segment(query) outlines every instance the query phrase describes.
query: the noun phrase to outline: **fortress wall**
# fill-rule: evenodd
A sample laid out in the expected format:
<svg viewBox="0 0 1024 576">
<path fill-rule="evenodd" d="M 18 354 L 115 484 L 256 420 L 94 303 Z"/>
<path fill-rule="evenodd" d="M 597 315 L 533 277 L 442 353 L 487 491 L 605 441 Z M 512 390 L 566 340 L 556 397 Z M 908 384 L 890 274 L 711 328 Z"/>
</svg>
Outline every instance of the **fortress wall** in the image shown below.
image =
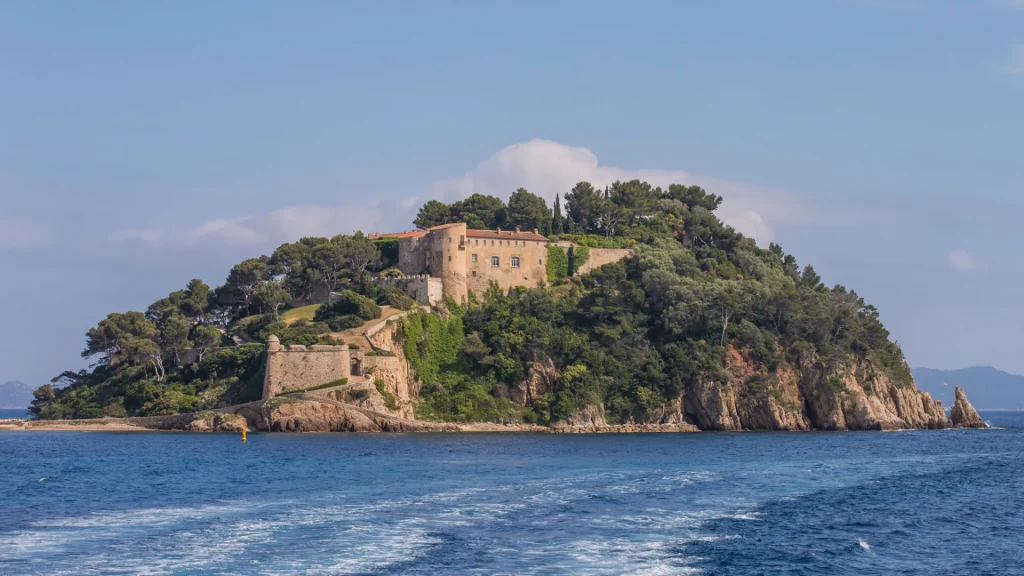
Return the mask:
<svg viewBox="0 0 1024 576">
<path fill-rule="evenodd" d="M 588 248 L 589 254 L 587 261 L 577 270 L 576 275 L 582 275 L 587 273 L 606 264 L 620 261 L 628 257 L 635 252 L 631 249 L 593 248 Z"/>
<path fill-rule="evenodd" d="M 444 295 L 458 303 L 466 300 L 468 291 L 467 286 L 467 263 L 466 236 L 467 228 L 465 223 L 458 223 L 431 230 L 430 268 L 433 276 L 440 277 L 442 284 Z"/>
<path fill-rule="evenodd" d="M 338 379 L 351 377 L 351 361 L 350 352 L 347 345 L 335 346 L 318 345 L 282 347 L 277 338 L 271 335 L 267 342 L 267 356 L 262 399 L 266 400 L 285 392 L 318 386 Z"/>
<path fill-rule="evenodd" d="M 424 235 L 404 238 L 399 239 L 399 269 L 404 275 L 409 276 L 425 273 L 427 270 L 427 260 L 426 256 L 429 251 L 430 239 L 430 235 Z"/>
<path fill-rule="evenodd" d="M 504 292 L 515 286 L 537 287 L 545 284 L 547 277 L 546 265 L 547 255 L 547 242 L 512 239 L 484 239 L 472 238 L 467 240 L 465 255 L 468 274 L 468 289 L 477 292 L 484 292 L 491 281 L 495 281 Z M 519 257 L 519 268 L 511 268 L 512 257 Z M 494 255 L 499 258 L 499 265 L 495 267 L 491 266 L 491 259 Z M 472 254 L 477 254 L 477 263 L 472 261 Z"/>
<path fill-rule="evenodd" d="M 402 278 L 380 278 L 374 279 L 374 283 L 381 288 L 394 287 L 399 289 L 421 304 L 434 305 L 440 304 L 443 300 L 443 288 L 441 279 L 424 274 L 418 274 L 413 276 Z"/>
</svg>

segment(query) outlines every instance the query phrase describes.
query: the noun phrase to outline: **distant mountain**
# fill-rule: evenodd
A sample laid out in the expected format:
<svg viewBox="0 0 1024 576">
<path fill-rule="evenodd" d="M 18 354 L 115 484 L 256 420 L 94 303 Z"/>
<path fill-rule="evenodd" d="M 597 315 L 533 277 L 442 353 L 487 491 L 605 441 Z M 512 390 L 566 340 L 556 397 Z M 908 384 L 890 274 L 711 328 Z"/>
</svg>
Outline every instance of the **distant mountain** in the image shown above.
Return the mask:
<svg viewBox="0 0 1024 576">
<path fill-rule="evenodd" d="M 33 388 L 23 382 L 10 381 L 0 385 L 0 409 L 23 409 L 27 407 L 33 399 Z"/>
<path fill-rule="evenodd" d="M 912 372 L 918 388 L 931 394 L 933 398 L 940 400 L 947 409 L 953 404 L 955 386 L 963 387 L 972 404 L 979 410 L 1024 410 L 1024 376 L 1010 374 L 989 366 L 981 366 L 952 370 L 939 370 L 927 368 L 913 368 Z"/>
</svg>

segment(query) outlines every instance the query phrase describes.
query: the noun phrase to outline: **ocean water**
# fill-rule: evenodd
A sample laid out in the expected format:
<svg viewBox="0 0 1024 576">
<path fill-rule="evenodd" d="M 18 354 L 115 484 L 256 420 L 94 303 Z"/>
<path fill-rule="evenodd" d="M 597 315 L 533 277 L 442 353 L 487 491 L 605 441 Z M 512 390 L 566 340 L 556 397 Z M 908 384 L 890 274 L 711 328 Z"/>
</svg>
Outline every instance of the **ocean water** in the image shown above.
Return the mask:
<svg viewBox="0 0 1024 576">
<path fill-rule="evenodd" d="M 247 444 L 229 434 L 24 432 L 0 432 L 0 574 L 36 575 L 141 574 L 155 575 L 518 574 L 643 575 L 696 574 L 1013 574 L 1024 570 L 1024 413 L 983 413 L 999 429 L 870 433 L 726 433 L 601 435 L 488 434 L 358 435 L 249 435 Z"/>
<path fill-rule="evenodd" d="M 27 409 L 0 409 L 0 419 L 24 419 L 30 416 L 27 411 Z"/>
</svg>

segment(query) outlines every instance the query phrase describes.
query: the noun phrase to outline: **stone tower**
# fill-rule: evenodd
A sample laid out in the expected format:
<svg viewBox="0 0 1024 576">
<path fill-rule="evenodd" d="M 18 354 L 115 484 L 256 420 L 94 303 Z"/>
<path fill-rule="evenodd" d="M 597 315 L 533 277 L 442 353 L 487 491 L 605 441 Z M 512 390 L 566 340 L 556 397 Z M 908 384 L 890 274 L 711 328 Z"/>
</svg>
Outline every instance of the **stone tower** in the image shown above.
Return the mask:
<svg viewBox="0 0 1024 576">
<path fill-rule="evenodd" d="M 467 277 L 466 234 L 468 226 L 464 223 L 453 223 L 430 229 L 431 235 L 431 247 L 430 262 L 431 274 L 441 278 L 444 294 L 459 303 L 464 302 L 468 295 Z"/>
</svg>

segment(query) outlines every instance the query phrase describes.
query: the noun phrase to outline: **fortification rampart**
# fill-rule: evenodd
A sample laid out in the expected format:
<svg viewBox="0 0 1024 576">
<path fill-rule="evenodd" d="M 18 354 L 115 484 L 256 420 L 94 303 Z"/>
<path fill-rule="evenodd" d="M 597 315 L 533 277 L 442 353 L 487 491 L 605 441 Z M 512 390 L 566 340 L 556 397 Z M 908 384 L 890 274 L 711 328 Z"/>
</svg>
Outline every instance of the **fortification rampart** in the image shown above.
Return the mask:
<svg viewBox="0 0 1024 576">
<path fill-rule="evenodd" d="M 285 392 L 313 387 L 344 378 L 350 378 L 352 374 L 350 351 L 348 345 L 334 346 L 319 345 L 283 347 L 276 336 L 271 335 L 267 340 L 266 347 L 267 358 L 262 398 L 266 400 Z"/>
<path fill-rule="evenodd" d="M 586 261 L 577 269 L 576 274 L 581 275 L 589 273 L 589 272 L 607 264 L 620 261 L 628 257 L 634 253 L 633 249 L 601 248 L 588 248 L 588 256 Z"/>
<path fill-rule="evenodd" d="M 443 286 L 441 278 L 433 277 L 426 274 L 418 274 L 400 278 L 375 278 L 373 283 L 382 288 L 393 287 L 401 290 L 419 303 L 429 305 L 439 305 L 443 300 Z"/>
</svg>

